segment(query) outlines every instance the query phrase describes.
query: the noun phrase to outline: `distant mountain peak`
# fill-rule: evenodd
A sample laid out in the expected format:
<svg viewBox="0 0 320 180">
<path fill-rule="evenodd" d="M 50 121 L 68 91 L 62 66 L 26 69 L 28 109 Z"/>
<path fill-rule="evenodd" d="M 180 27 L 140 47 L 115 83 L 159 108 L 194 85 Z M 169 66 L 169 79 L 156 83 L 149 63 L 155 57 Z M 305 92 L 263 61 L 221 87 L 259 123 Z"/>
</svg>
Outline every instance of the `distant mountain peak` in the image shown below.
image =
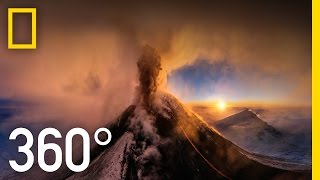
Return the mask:
<svg viewBox="0 0 320 180">
<path fill-rule="evenodd" d="M 281 133 L 264 121 L 258 117 L 258 116 L 253 110 L 249 109 L 246 109 L 236 114 L 230 116 L 218 121 L 215 123 L 215 127 L 219 129 L 220 130 L 224 130 L 235 126 L 240 127 L 247 127 L 263 129 L 270 130 L 276 136 L 282 135 L 281 134 Z"/>
<path fill-rule="evenodd" d="M 268 134 L 276 138 L 280 138 L 282 136 L 281 132 L 280 132 L 273 127 L 271 126 L 260 118 L 258 116 L 253 110 L 249 109 L 246 109 L 238 113 L 225 118 L 216 122 L 215 125 L 216 129 L 223 133 L 229 134 L 225 131 L 235 131 L 232 133 L 241 133 L 242 135 L 246 135 L 246 134 L 251 136 L 256 134 L 257 136 L 260 135 L 266 135 Z"/>
</svg>

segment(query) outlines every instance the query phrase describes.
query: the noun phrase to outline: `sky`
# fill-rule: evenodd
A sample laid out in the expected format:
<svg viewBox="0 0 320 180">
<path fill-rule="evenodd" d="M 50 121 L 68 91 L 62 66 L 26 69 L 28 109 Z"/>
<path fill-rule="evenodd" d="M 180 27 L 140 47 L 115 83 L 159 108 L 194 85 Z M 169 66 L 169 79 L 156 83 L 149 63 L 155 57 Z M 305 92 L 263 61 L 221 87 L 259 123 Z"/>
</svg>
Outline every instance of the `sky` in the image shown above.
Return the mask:
<svg viewBox="0 0 320 180">
<path fill-rule="evenodd" d="M 32 102 L 36 106 L 26 116 L 30 121 L 60 119 L 73 119 L 73 121 L 86 124 L 90 120 L 101 123 L 114 117 L 131 103 L 137 84 L 137 68 L 136 63 L 142 48 L 146 44 L 156 48 L 161 56 L 163 69 L 160 80 L 161 86 L 171 92 L 183 101 L 206 101 L 222 98 L 228 101 L 252 101 L 306 105 L 311 105 L 311 1 L 208 1 L 181 1 L 177 2 L 149 1 L 115 2 L 74 0 L 67 1 L 57 0 L 36 1 L 32 0 L 8 0 L 0 2 L 0 37 L 7 37 L 7 7 L 37 7 L 37 50 L 7 50 L 7 38 L 0 38 L 0 98 Z M 17 18 L 16 26 L 17 40 L 30 32 L 30 27 L 24 22 L 25 18 Z"/>
</svg>

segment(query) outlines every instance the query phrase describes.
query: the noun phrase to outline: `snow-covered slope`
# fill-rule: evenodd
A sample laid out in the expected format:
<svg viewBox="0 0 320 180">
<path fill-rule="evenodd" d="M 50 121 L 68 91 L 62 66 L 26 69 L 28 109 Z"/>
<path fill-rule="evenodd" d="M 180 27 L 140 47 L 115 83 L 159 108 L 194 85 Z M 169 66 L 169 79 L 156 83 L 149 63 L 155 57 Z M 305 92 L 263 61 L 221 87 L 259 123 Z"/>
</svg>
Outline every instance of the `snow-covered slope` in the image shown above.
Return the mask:
<svg viewBox="0 0 320 180">
<path fill-rule="evenodd" d="M 119 139 L 111 148 L 105 151 L 98 156 L 95 160 L 91 162 L 90 166 L 83 172 L 74 174 L 74 175 L 68 178 L 69 179 L 108 179 L 117 180 L 124 179 L 125 175 L 126 175 L 125 172 L 127 172 L 128 164 L 126 155 L 127 155 L 133 142 L 133 134 L 128 132 L 119 138 Z"/>
<path fill-rule="evenodd" d="M 246 110 L 223 119 L 215 122 L 214 126 L 221 134 L 234 143 L 248 151 L 258 154 L 270 156 L 274 158 L 279 158 L 288 161 L 310 165 L 310 163 L 307 156 L 311 155 L 311 150 L 308 150 L 296 143 L 294 141 L 295 136 L 291 136 L 280 132 L 259 118 L 257 114 L 250 109 L 246 109 Z"/>
</svg>

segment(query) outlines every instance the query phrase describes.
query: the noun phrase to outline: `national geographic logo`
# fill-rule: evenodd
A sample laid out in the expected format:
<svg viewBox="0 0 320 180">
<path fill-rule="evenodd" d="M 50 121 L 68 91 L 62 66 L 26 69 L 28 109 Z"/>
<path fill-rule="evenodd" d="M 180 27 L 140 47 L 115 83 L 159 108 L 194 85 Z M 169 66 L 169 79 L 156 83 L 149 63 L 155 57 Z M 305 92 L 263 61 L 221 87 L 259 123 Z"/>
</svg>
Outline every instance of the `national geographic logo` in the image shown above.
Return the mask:
<svg viewBox="0 0 320 180">
<path fill-rule="evenodd" d="M 36 27 L 37 13 L 36 8 L 8 8 L 8 49 L 35 49 L 37 48 L 36 41 L 37 35 Z M 13 39 L 14 39 L 14 18 L 15 14 L 31 14 L 31 43 L 15 43 Z"/>
</svg>

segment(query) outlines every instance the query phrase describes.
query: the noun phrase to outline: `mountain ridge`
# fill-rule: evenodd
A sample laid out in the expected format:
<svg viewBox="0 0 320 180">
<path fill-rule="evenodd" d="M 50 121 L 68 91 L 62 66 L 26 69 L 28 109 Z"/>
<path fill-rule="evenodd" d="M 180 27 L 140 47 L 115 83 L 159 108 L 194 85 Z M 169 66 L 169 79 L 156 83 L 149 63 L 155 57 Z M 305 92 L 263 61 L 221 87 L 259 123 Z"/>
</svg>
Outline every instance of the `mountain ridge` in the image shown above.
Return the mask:
<svg viewBox="0 0 320 180">
<path fill-rule="evenodd" d="M 292 136 L 281 132 L 264 121 L 252 110 L 248 109 L 244 110 L 215 122 L 213 125 L 215 129 L 228 139 L 242 148 L 259 156 L 269 156 L 276 159 L 293 163 L 304 164 L 310 166 L 304 161 L 300 160 L 295 157 L 303 156 L 305 152 L 297 145 L 293 142 L 288 139 L 293 137 Z"/>
</svg>

